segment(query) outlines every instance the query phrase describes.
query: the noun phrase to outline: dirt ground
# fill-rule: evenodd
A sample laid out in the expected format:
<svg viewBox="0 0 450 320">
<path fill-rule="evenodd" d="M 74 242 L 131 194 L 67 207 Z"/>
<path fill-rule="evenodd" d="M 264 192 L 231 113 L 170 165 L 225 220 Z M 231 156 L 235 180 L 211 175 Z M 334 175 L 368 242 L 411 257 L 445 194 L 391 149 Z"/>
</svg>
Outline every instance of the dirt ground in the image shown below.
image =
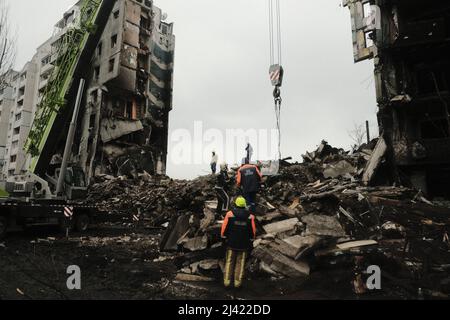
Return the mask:
<svg viewBox="0 0 450 320">
<path fill-rule="evenodd" d="M 97 300 L 110 299 L 271 299 L 358 299 L 352 292 L 350 283 L 352 275 L 351 269 L 346 273 L 335 271 L 331 268 L 318 273 L 313 272 L 307 281 L 287 279 L 283 280 L 274 280 L 260 275 L 250 274 L 245 288 L 237 292 L 225 290 L 221 285 L 220 272 L 216 276 L 218 281 L 203 283 L 185 283 L 174 280 L 177 271 L 176 258 L 160 261 L 158 247 L 162 230 L 156 229 L 135 228 L 128 225 L 114 225 L 100 224 L 92 228 L 84 235 L 72 233 L 68 239 L 64 238 L 59 231 L 48 228 L 39 228 L 10 234 L 0 245 L 0 299 L 93 299 Z M 69 275 L 66 273 L 67 267 L 75 264 L 81 268 L 82 289 L 71 291 L 67 289 L 66 282 Z M 368 299 L 376 298 L 402 298 L 399 296 L 392 296 L 383 291 L 364 297 Z"/>
</svg>

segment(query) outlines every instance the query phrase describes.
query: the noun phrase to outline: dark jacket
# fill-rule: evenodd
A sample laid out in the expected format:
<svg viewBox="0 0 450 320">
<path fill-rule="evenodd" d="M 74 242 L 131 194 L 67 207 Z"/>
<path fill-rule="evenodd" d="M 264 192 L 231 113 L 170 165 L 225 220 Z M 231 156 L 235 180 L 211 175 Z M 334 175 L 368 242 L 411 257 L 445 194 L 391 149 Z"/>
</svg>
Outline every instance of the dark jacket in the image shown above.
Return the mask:
<svg viewBox="0 0 450 320">
<path fill-rule="evenodd" d="M 217 187 L 223 188 L 226 192 L 229 188 L 229 185 L 230 179 L 227 172 L 226 171 L 222 171 L 218 174 L 217 179 Z"/>
<path fill-rule="evenodd" d="M 262 175 L 259 170 L 257 166 L 249 164 L 243 166 L 238 170 L 237 177 L 237 185 L 242 187 L 243 194 L 247 193 L 258 192 L 260 188 L 260 185 L 262 181 Z"/>
<path fill-rule="evenodd" d="M 233 209 L 232 211 L 228 212 L 223 223 L 221 233 L 222 237 L 226 238 L 226 244 L 228 248 L 235 250 L 242 251 L 246 251 L 252 249 L 252 242 L 256 237 L 256 231 L 255 216 L 251 214 L 248 210 L 244 209 Z"/>
</svg>

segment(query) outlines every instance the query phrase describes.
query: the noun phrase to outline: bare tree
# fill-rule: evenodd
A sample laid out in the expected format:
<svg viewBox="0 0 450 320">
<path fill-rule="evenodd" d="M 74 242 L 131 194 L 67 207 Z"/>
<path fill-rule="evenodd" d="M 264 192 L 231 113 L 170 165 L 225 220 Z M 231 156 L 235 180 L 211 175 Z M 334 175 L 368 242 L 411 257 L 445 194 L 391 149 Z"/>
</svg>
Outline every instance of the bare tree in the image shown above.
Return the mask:
<svg viewBox="0 0 450 320">
<path fill-rule="evenodd" d="M 5 0 L 0 0 L 0 87 L 2 87 L 6 84 L 7 72 L 12 68 L 15 61 L 16 47 L 16 36 L 12 34 L 10 26 L 9 15 L 9 7 Z"/>
<path fill-rule="evenodd" d="M 353 129 L 348 131 L 348 134 L 350 138 L 351 138 L 354 145 L 353 148 L 355 150 L 362 145 L 365 141 L 366 136 L 366 132 L 365 125 L 359 125 L 355 123 L 354 122 L 354 127 Z"/>
</svg>

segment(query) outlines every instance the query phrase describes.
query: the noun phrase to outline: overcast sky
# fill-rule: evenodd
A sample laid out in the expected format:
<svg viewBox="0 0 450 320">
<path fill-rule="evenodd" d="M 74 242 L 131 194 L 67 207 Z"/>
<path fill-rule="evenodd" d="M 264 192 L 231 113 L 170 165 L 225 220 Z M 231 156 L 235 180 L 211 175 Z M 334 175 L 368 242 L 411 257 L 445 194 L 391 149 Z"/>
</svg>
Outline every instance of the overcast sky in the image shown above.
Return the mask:
<svg viewBox="0 0 450 320">
<path fill-rule="evenodd" d="M 270 130 L 276 127 L 271 85 L 268 77 L 269 59 L 268 8 L 266 0 L 154 0 L 155 4 L 168 14 L 167 21 L 175 23 L 176 41 L 174 87 L 174 108 L 170 120 L 171 133 L 184 128 L 193 133 L 195 121 L 202 121 L 204 130 L 217 129 L 224 133 L 228 129 L 243 129 Z M 364 124 L 365 120 L 370 120 L 373 136 L 378 134 L 376 123 L 376 104 L 372 60 L 354 65 L 349 11 L 341 5 L 342 0 L 281 0 L 282 14 L 284 82 L 283 88 L 282 141 L 282 155 L 300 159 L 305 150 L 314 150 L 323 138 L 335 146 L 348 149 L 352 143 L 348 133 L 356 124 Z M 17 66 L 19 70 L 32 56 L 36 48 L 52 34 L 54 24 L 75 0 L 9 0 L 13 23 L 18 29 L 18 51 Z M 180 147 L 172 140 L 169 149 L 168 175 L 178 178 L 189 178 L 206 173 L 209 169 L 209 162 L 205 160 L 202 164 L 175 164 L 171 151 Z M 243 151 L 225 155 L 231 161 L 239 161 L 243 155 Z M 192 144 L 201 145 L 201 139 Z M 206 152 L 215 146 L 208 145 Z"/>
</svg>

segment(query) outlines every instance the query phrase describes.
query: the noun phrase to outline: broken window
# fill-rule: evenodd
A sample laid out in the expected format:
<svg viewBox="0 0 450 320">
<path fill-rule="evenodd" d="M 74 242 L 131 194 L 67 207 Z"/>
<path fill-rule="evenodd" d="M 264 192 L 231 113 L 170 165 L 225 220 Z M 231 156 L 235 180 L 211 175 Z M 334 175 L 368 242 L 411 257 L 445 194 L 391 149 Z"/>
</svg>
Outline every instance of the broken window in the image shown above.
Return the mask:
<svg viewBox="0 0 450 320">
<path fill-rule="evenodd" d="M 49 78 L 51 73 L 50 72 L 46 72 L 42 74 L 41 73 L 40 80 L 41 82 L 45 81 Z"/>
<path fill-rule="evenodd" d="M 116 20 L 117 18 L 118 20 L 119 16 L 120 11 L 118 10 L 114 12 L 113 15 Z"/>
<path fill-rule="evenodd" d="M 51 55 L 48 55 L 42 59 L 41 62 L 42 66 L 44 66 L 50 63 L 51 61 Z"/>
<path fill-rule="evenodd" d="M 20 134 L 20 127 L 16 127 L 18 128 L 14 128 L 13 133 L 13 135 L 16 135 Z"/>
<path fill-rule="evenodd" d="M 113 72 L 114 70 L 115 63 L 115 59 L 111 59 L 110 61 L 109 59 L 109 72 Z"/>
<path fill-rule="evenodd" d="M 100 75 L 100 67 L 96 67 L 94 70 L 94 76 L 95 80 L 98 80 Z"/>
<path fill-rule="evenodd" d="M 143 17 L 141 17 L 140 23 L 140 27 L 148 30 L 150 29 L 150 24 L 148 19 Z"/>
<path fill-rule="evenodd" d="M 90 128 L 94 128 L 95 127 L 96 119 L 96 114 L 94 113 L 95 114 L 91 114 L 90 118 L 89 125 Z"/>
<path fill-rule="evenodd" d="M 111 48 L 115 48 L 117 44 L 117 35 L 113 35 L 111 38 Z"/>
<path fill-rule="evenodd" d="M 97 90 L 94 90 L 91 94 L 91 98 L 94 103 L 97 103 L 98 101 L 98 94 Z"/>
<path fill-rule="evenodd" d="M 130 119 L 132 119 L 133 115 L 133 103 L 130 101 L 128 101 L 126 105 L 124 117 Z"/>
<path fill-rule="evenodd" d="M 14 155 L 10 157 L 10 161 L 11 163 L 15 163 L 17 159 L 17 157 L 18 156 Z"/>
<path fill-rule="evenodd" d="M 102 54 L 102 43 L 100 42 L 98 46 L 97 51 L 98 56 L 101 56 Z"/>
</svg>

